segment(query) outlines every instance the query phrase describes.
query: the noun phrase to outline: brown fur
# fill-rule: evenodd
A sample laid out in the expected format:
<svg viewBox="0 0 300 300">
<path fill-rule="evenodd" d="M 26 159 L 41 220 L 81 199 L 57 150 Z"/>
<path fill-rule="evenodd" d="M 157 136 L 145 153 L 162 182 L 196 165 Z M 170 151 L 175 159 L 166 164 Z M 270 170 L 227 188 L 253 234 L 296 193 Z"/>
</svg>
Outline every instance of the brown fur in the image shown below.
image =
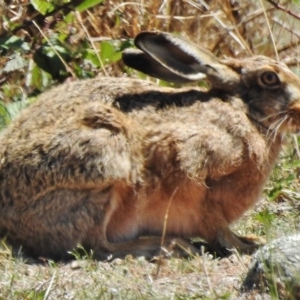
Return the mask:
<svg viewBox="0 0 300 300">
<path fill-rule="evenodd" d="M 299 129 L 300 103 L 300 80 L 284 66 L 266 58 L 254 58 L 243 61 L 227 60 L 221 62 L 233 71 L 237 79 L 232 84 L 231 90 L 224 92 L 218 88 L 207 91 L 189 88 L 178 89 L 162 88 L 148 82 L 125 78 L 99 78 L 68 83 L 57 87 L 41 95 L 37 101 L 24 111 L 0 136 L 0 231 L 15 246 L 21 246 L 33 256 L 40 255 L 57 259 L 67 257 L 67 253 L 79 244 L 94 251 L 96 258 L 102 259 L 111 254 L 115 257 L 129 254 L 151 256 L 159 252 L 164 223 L 169 204 L 165 244 L 170 245 L 175 237 L 178 244 L 195 252 L 199 251 L 181 238 L 202 237 L 215 249 L 236 247 L 242 251 L 252 251 L 257 245 L 244 238 L 240 238 L 229 230 L 229 225 L 236 220 L 259 199 L 262 190 L 280 150 L 284 131 Z M 275 89 L 261 88 L 257 82 L 257 72 L 264 69 L 273 70 L 281 81 L 280 87 Z M 288 117 L 279 128 L 271 126 L 283 116 L 279 115 L 270 116 L 281 111 Z"/>
</svg>

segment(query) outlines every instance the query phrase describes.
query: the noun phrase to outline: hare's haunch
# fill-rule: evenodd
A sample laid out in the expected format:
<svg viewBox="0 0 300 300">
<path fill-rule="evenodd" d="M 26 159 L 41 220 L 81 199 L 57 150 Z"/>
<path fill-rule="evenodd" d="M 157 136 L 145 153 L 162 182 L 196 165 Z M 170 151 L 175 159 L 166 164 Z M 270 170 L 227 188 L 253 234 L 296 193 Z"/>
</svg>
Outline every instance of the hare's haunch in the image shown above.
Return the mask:
<svg viewBox="0 0 300 300">
<path fill-rule="evenodd" d="M 36 102 L 22 112 L 16 120 L 0 134 L 0 232 L 14 247 L 20 247 L 32 255 L 57 259 L 66 258 L 69 252 L 79 244 L 88 249 L 93 249 L 95 258 L 120 257 L 129 254 L 151 257 L 160 251 L 163 229 L 166 224 L 165 246 L 172 250 L 198 252 L 186 239 L 197 237 L 203 238 L 213 250 L 236 247 L 239 251 L 252 251 L 258 246 L 250 239 L 238 236 L 229 230 L 229 225 L 236 220 L 259 199 L 262 190 L 281 148 L 283 136 L 286 131 L 294 132 L 300 130 L 300 80 L 285 65 L 268 58 L 259 56 L 242 60 L 233 59 L 219 60 L 209 52 L 171 34 L 163 33 L 143 32 L 136 37 L 135 42 L 139 50 L 126 50 L 122 57 L 126 64 L 148 74 L 162 79 L 180 83 L 199 80 L 205 77 L 211 82 L 211 89 L 206 91 L 195 88 L 172 89 L 159 87 L 149 82 L 125 78 L 99 78 L 64 84 L 42 94 Z"/>
</svg>

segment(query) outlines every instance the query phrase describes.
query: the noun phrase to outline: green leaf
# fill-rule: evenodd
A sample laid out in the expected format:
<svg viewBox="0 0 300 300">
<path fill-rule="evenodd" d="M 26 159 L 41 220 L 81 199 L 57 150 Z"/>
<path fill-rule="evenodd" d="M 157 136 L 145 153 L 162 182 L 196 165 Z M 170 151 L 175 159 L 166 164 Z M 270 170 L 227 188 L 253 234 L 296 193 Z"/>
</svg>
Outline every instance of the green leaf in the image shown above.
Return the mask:
<svg viewBox="0 0 300 300">
<path fill-rule="evenodd" d="M 30 48 L 29 44 L 25 42 L 20 38 L 16 36 L 11 36 L 9 37 L 1 38 L 0 41 L 0 51 L 3 50 L 10 50 L 8 49 L 15 50 L 19 50 L 20 48 L 24 50 L 25 51 L 29 51 L 30 49 Z"/>
<path fill-rule="evenodd" d="M 43 15 L 45 15 L 50 12 L 54 10 L 55 8 L 54 4 L 49 1 L 43 0 L 30 0 L 30 2 L 34 8 L 38 11 Z"/>
<path fill-rule="evenodd" d="M 121 51 L 116 51 L 113 45 L 109 42 L 102 42 L 101 45 L 101 52 L 100 56 L 104 64 L 109 63 L 115 62 L 121 59 Z"/>
<path fill-rule="evenodd" d="M 268 193 L 268 197 L 270 201 L 274 201 L 274 200 L 278 199 L 278 198 L 282 193 L 282 189 L 283 189 L 281 185 L 275 187 Z"/>
<path fill-rule="evenodd" d="M 51 46 L 47 43 L 43 45 L 38 49 L 34 52 L 33 58 L 34 62 L 43 70 L 52 75 L 53 79 L 63 80 L 67 75 L 66 67 L 65 66 L 61 59 L 61 57 L 67 62 L 69 62 L 71 58 L 71 54 L 58 39 L 52 38 L 51 42 Z M 56 52 L 60 53 L 60 57 L 58 56 Z"/>
<path fill-rule="evenodd" d="M 103 61 L 104 62 L 105 60 L 109 60 L 113 54 L 114 50 L 113 46 L 108 42 L 102 42 L 101 45 L 101 58 Z"/>
<path fill-rule="evenodd" d="M 51 75 L 40 68 L 37 65 L 32 59 L 29 64 L 29 71 L 26 77 L 26 86 L 31 87 L 33 87 L 39 90 L 39 91 L 43 91 L 46 87 L 48 87 L 51 81 Z"/>
<path fill-rule="evenodd" d="M 72 23 L 73 22 L 75 18 L 75 14 L 73 13 L 74 12 L 70 13 L 65 16 L 64 17 L 65 22 L 68 24 Z"/>
<path fill-rule="evenodd" d="M 267 226 L 270 226 L 276 217 L 276 215 L 267 208 L 257 214 L 255 217 L 256 220 Z"/>
<path fill-rule="evenodd" d="M 4 103 L 0 102 L 0 131 L 3 128 L 9 123 L 10 119 L 9 112 L 8 112 Z"/>
<path fill-rule="evenodd" d="M 94 50 L 90 49 L 87 49 L 83 54 L 83 56 L 84 60 L 89 62 L 96 67 L 100 67 L 101 65 L 98 57 Z"/>
<path fill-rule="evenodd" d="M 121 59 L 121 51 L 117 51 L 114 46 L 114 45 L 109 42 L 102 42 L 100 46 L 100 59 L 102 60 L 103 64 L 115 62 Z M 86 49 L 83 54 L 82 57 L 83 57 L 85 61 L 90 63 L 95 67 L 101 67 L 101 64 L 98 56 L 93 49 Z"/>
<path fill-rule="evenodd" d="M 82 12 L 96 5 L 100 4 L 105 0 L 87 0 L 83 1 L 80 5 L 79 4 L 76 8 L 77 11 Z"/>
<path fill-rule="evenodd" d="M 46 53 L 50 56 L 48 57 L 53 57 L 57 55 L 54 50 L 55 50 L 62 55 L 67 54 L 68 54 L 68 52 L 66 48 L 57 44 L 52 44 L 51 46 L 45 47 L 45 49 Z"/>
<path fill-rule="evenodd" d="M 19 114 L 21 110 L 25 108 L 28 104 L 28 101 L 24 100 L 25 101 L 20 101 L 14 102 L 7 104 L 0 102 L 0 129 L 4 128 L 7 125 Z"/>
<path fill-rule="evenodd" d="M 10 121 L 11 120 L 14 120 L 19 113 L 29 104 L 28 101 L 16 101 L 18 102 L 14 102 L 7 104 L 6 108 L 8 112 Z"/>
<path fill-rule="evenodd" d="M 12 59 L 8 61 L 3 69 L 3 72 L 7 73 L 24 68 L 27 64 L 26 60 L 19 55 L 14 55 Z"/>
</svg>

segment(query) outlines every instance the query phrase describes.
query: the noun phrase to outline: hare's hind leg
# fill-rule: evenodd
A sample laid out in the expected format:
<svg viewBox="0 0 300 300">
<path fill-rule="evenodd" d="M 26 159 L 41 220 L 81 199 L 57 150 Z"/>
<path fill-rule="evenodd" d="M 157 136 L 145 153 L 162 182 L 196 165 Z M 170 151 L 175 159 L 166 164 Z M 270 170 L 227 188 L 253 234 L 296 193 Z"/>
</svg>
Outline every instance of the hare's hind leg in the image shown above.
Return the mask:
<svg viewBox="0 0 300 300">
<path fill-rule="evenodd" d="M 13 245 L 16 250 L 21 247 L 29 256 L 50 258 L 56 260 L 72 258 L 70 251 L 75 250 L 79 244 L 85 248 L 90 232 L 91 228 L 98 228 L 97 242 L 101 244 L 102 239 L 105 248 L 106 237 L 104 224 L 111 208 L 111 192 L 110 187 L 95 189 L 82 189 L 79 185 L 77 189 L 59 188 L 47 191 L 39 197 L 21 205 L 5 208 L 7 213 L 1 215 L 0 223 L 7 235 L 8 242 Z"/>
</svg>

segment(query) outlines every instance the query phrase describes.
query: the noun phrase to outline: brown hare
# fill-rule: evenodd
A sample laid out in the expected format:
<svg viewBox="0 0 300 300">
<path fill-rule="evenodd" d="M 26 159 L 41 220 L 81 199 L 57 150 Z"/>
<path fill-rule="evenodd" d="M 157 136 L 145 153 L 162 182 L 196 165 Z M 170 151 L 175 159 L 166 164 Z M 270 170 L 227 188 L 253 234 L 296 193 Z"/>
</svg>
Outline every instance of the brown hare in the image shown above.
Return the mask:
<svg viewBox="0 0 300 300">
<path fill-rule="evenodd" d="M 139 50 L 127 50 L 122 57 L 126 64 L 153 76 L 178 83 L 201 80 L 205 76 L 212 86 L 208 91 L 193 87 L 177 89 L 160 87 L 150 82 L 126 78 L 99 78 L 67 83 L 43 93 L 36 102 L 22 112 L 15 121 L 2 132 L 0 138 L 0 232 L 14 247 L 20 247 L 33 256 L 41 256 L 57 259 L 68 258 L 68 252 L 80 244 L 87 249 L 93 249 L 95 259 L 104 259 L 108 257 L 121 257 L 127 254 L 150 257 L 159 253 L 162 243 L 162 235 L 165 227 L 164 246 L 180 251 L 186 249 L 196 254 L 199 250 L 188 242 L 188 238 L 201 237 L 215 252 L 236 247 L 239 251 L 252 251 L 258 246 L 250 238 L 240 237 L 230 230 L 229 225 L 236 220 L 259 199 L 262 190 L 281 148 L 285 131 L 294 132 L 300 129 L 300 80 L 283 64 L 266 57 L 259 56 L 241 60 L 235 59 L 220 60 L 208 52 L 179 37 L 167 33 L 143 32 L 136 37 L 135 42 Z"/>
</svg>

